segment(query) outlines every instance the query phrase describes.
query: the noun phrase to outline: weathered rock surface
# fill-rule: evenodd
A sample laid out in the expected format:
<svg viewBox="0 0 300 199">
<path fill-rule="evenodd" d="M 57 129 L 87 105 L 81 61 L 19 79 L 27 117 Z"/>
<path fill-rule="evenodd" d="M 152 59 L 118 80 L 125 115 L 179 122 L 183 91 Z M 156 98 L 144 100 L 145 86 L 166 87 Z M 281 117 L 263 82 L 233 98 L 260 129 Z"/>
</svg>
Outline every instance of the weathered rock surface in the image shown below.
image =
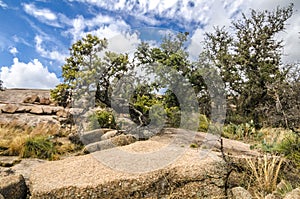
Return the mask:
<svg viewBox="0 0 300 199">
<path fill-rule="evenodd" d="M 22 161 L 21 160 L 18 156 L 17 156 L 0 156 L 0 167 L 10 167 Z"/>
<path fill-rule="evenodd" d="M 3 198 L 12 199 L 25 199 L 27 195 L 27 186 L 26 186 L 24 177 L 21 175 L 9 175 L 11 176 L 4 177 L 0 177 L 0 194 L 1 194 L 5 197 Z"/>
<path fill-rule="evenodd" d="M 103 140 L 93 143 L 86 145 L 85 149 L 84 150 L 91 153 L 97 151 L 105 150 L 108 149 L 113 148 L 119 146 L 123 146 L 134 143 L 136 141 L 135 137 L 129 134 L 130 135 L 120 135 L 113 137 L 109 139 Z"/>
<path fill-rule="evenodd" d="M 28 103 L 32 104 L 35 103 L 39 103 L 40 101 L 40 97 L 38 95 L 34 94 L 35 95 L 27 96 L 23 101 L 23 103 Z"/>
<path fill-rule="evenodd" d="M 293 190 L 287 194 L 284 198 L 285 199 L 299 199 L 300 197 L 300 188 L 297 188 Z"/>
<path fill-rule="evenodd" d="M 101 136 L 101 140 L 105 140 L 110 139 L 118 135 L 122 134 L 123 133 L 117 130 L 112 130 L 105 133 L 105 134 Z"/>
<path fill-rule="evenodd" d="M 7 104 L 1 108 L 1 111 L 4 113 L 8 113 L 12 114 L 16 112 L 18 108 L 19 107 L 13 104 Z"/>
<path fill-rule="evenodd" d="M 41 198 L 68 198 L 76 196 L 76 198 L 220 198 L 224 197 L 223 181 L 225 173 L 224 167 L 224 163 L 221 157 L 221 153 L 215 151 L 213 143 L 209 137 L 201 134 L 196 134 L 196 141 L 201 142 L 209 146 L 211 143 L 211 149 L 192 149 L 189 147 L 190 143 L 189 136 L 192 132 L 176 129 L 166 129 L 164 133 L 153 137 L 145 141 L 139 141 L 128 145 L 95 152 L 87 155 L 75 157 L 67 158 L 63 160 L 52 162 L 48 162 L 34 168 L 30 177 L 32 199 Z M 240 151 L 242 154 L 246 149 L 251 154 L 249 147 L 237 141 L 230 142 L 225 138 L 224 145 L 227 150 L 234 148 L 233 153 Z"/>
<path fill-rule="evenodd" d="M 43 108 L 39 106 L 32 106 L 31 111 L 30 109 L 30 113 L 35 114 L 36 114 L 40 115 L 44 113 Z"/>
<path fill-rule="evenodd" d="M 232 188 L 231 193 L 232 191 L 232 198 L 235 199 L 252 199 L 252 197 L 250 193 L 245 189 L 242 187 L 234 187 L 236 188 Z"/>
<path fill-rule="evenodd" d="M 101 137 L 107 132 L 112 130 L 110 129 L 106 129 L 102 128 L 104 129 L 97 129 L 90 131 L 85 132 L 80 135 L 80 138 L 83 144 L 86 145 L 96 142 L 101 141 Z"/>
<path fill-rule="evenodd" d="M 276 196 L 272 194 L 267 194 L 269 195 L 265 196 L 265 199 L 281 199 L 281 197 Z"/>
<path fill-rule="evenodd" d="M 50 105 L 51 103 L 50 99 L 47 97 L 40 97 L 39 103 L 42 105 Z"/>
</svg>

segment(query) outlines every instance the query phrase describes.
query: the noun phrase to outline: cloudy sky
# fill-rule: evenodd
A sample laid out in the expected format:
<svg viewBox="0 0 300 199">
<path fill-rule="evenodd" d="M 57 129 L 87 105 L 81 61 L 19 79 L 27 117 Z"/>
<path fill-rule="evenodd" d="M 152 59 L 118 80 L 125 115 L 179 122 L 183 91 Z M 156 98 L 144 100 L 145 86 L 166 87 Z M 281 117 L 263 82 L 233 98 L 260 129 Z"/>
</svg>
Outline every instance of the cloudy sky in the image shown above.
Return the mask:
<svg viewBox="0 0 300 199">
<path fill-rule="evenodd" d="M 4 85 L 8 88 L 18 87 L 25 88 L 52 88 L 61 81 L 61 67 L 68 54 L 68 50 L 72 43 L 88 33 L 95 34 L 101 38 L 106 37 L 111 41 L 110 49 L 117 51 L 130 53 L 140 41 L 154 42 L 169 30 L 186 32 L 190 32 L 190 43 L 188 49 L 191 55 L 197 56 L 201 50 L 201 43 L 204 33 L 212 31 L 214 26 L 230 26 L 230 21 L 238 19 L 242 12 L 248 13 L 250 9 L 274 9 L 278 6 L 287 6 L 291 2 L 295 4 L 294 16 L 289 20 L 286 31 L 277 36 L 284 40 L 285 47 L 284 51 L 286 55 L 283 61 L 288 62 L 300 61 L 300 13 L 300 2 L 296 0 L 265 0 L 261 1 L 255 0 L 34 0 L 21 0 L 17 1 L 5 0 L 0 0 L 0 79 L 4 81 Z"/>
</svg>

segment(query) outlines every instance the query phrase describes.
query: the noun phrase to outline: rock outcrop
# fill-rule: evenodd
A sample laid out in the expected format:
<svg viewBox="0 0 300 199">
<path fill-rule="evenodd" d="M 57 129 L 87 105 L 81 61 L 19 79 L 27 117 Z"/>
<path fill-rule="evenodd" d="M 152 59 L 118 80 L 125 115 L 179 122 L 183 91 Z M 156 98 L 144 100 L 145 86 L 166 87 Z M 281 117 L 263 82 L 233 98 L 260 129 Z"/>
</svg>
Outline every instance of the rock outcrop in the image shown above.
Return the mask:
<svg viewBox="0 0 300 199">
<path fill-rule="evenodd" d="M 206 144 L 205 149 L 194 149 L 190 148 L 190 140 L 186 139 L 192 132 L 179 129 L 167 129 L 161 134 L 153 137 L 145 141 L 138 141 L 128 145 L 94 152 L 87 155 L 67 158 L 63 160 L 52 162 L 48 162 L 33 168 L 30 178 L 31 185 L 30 189 L 32 199 L 47 198 L 155 198 L 220 198 L 224 197 L 224 177 L 226 173 L 221 153 L 217 151 L 211 139 L 204 139 L 208 137 L 203 134 L 193 136 L 199 144 Z M 248 150 L 248 154 L 256 155 L 249 148 L 249 146 L 239 142 L 225 139 L 224 146 L 226 150 L 231 150 L 233 154 L 239 151 L 243 153 Z M 120 135 L 101 141 L 107 141 L 118 138 Z M 236 150 L 232 150 L 233 146 Z"/>
<path fill-rule="evenodd" d="M 27 195 L 27 186 L 26 186 L 24 177 L 21 175 L 11 175 L 4 177 L 0 177 L 0 193 L 4 198 L 11 199 L 25 199 Z"/>
</svg>

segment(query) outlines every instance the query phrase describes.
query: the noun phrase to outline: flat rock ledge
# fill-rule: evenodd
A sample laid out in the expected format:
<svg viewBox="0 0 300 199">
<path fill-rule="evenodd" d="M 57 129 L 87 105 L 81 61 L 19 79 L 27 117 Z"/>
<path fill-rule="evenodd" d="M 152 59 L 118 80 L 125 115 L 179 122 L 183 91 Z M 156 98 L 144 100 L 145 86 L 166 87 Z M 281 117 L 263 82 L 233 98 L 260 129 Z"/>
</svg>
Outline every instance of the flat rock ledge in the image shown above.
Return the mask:
<svg viewBox="0 0 300 199">
<path fill-rule="evenodd" d="M 220 176 L 224 175 L 222 168 L 222 160 L 213 154 L 208 155 L 204 158 L 200 159 L 196 150 L 190 150 L 175 162 L 168 166 L 152 171 L 144 173 L 129 173 L 120 171 L 106 166 L 95 158 L 93 154 L 65 159 L 60 161 L 50 162 L 37 167 L 33 171 L 30 178 L 31 184 L 30 189 L 31 195 L 31 199 L 60 198 L 162 198 L 167 196 L 171 198 L 188 198 L 199 197 L 201 198 L 217 196 L 223 196 L 223 182 Z M 119 162 L 119 164 L 128 164 L 128 162 Z M 131 164 L 136 164 L 132 161 Z M 102 153 L 102 151 L 96 153 Z"/>
</svg>

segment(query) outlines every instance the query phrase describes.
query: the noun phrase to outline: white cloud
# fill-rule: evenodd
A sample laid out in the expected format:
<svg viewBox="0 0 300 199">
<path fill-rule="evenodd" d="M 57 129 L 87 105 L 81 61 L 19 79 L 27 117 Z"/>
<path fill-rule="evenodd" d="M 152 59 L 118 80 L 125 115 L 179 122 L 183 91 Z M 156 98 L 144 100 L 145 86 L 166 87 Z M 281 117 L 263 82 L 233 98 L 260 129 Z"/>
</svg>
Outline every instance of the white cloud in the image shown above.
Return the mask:
<svg viewBox="0 0 300 199">
<path fill-rule="evenodd" d="M 50 73 L 47 68 L 42 65 L 37 59 L 35 59 L 31 62 L 27 63 L 19 62 L 18 58 L 14 58 L 13 62 L 14 62 L 12 66 L 9 67 L 5 66 L 1 67 L 0 75 L 0 79 L 4 82 L 4 86 L 8 88 L 44 88 L 44 89 L 48 88 L 52 88 L 56 86 L 60 81 L 59 80 L 54 73 Z"/>
<path fill-rule="evenodd" d="M 43 23 L 47 24 L 51 26 L 58 27 L 62 27 L 62 25 L 58 22 L 58 18 L 56 14 L 51 11 L 51 10 L 43 8 L 42 9 L 38 8 L 33 4 L 23 4 L 24 11 L 28 14 L 33 16 L 37 19 Z"/>
<path fill-rule="evenodd" d="M 120 34 L 125 31 L 130 29 L 130 26 L 124 21 L 120 19 L 116 19 L 110 16 L 106 16 L 100 14 L 95 17 L 90 19 L 86 19 L 82 16 L 80 15 L 73 19 L 72 24 L 72 28 L 70 29 L 65 33 L 70 34 L 71 34 L 73 38 L 73 39 L 72 43 L 80 39 L 87 34 L 92 34 L 97 36 L 100 38 L 110 38 Z"/>
<path fill-rule="evenodd" d="M 1 0 L 0 1 L 0 7 L 4 8 L 5 9 L 8 7 L 6 3 L 5 3 Z"/>
<path fill-rule="evenodd" d="M 9 50 L 10 53 L 15 56 L 18 52 L 17 48 L 15 47 L 10 47 Z"/>
<path fill-rule="evenodd" d="M 64 54 L 63 53 L 56 50 L 51 50 L 53 51 L 47 50 L 45 49 L 42 44 L 43 42 L 43 37 L 38 35 L 36 36 L 35 37 L 35 46 L 36 50 L 41 56 L 46 58 L 49 59 L 55 60 L 61 63 L 64 63 L 65 59 L 67 56 L 68 55 Z"/>
</svg>

